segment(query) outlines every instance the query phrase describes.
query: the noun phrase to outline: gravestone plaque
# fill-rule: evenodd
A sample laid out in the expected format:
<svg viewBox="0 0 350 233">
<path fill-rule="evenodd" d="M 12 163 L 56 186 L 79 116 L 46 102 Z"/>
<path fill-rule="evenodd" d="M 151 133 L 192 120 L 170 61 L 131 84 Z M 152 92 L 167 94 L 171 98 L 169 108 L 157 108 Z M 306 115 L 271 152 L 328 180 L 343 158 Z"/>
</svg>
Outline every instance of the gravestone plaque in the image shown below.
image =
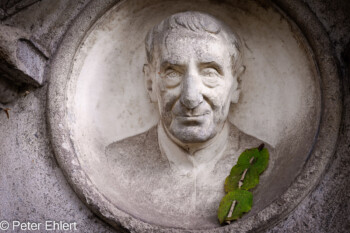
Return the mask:
<svg viewBox="0 0 350 233">
<path fill-rule="evenodd" d="M 326 67 L 334 68 L 334 64 L 321 62 L 315 58 L 313 49 L 296 24 L 270 3 L 231 1 L 219 4 L 214 1 L 176 1 L 124 1 L 115 5 L 106 11 L 95 12 L 95 18 L 86 18 L 88 13 L 81 15 L 71 29 L 84 28 L 75 34 L 68 33 L 59 50 L 51 72 L 48 113 L 52 141 L 57 158 L 71 185 L 88 206 L 111 224 L 133 231 L 162 230 L 176 229 L 220 231 L 227 228 L 243 231 L 262 228 L 268 223 L 277 221 L 297 205 L 316 183 L 333 151 L 339 122 L 339 96 L 335 91 L 337 86 L 336 77 L 320 72 Z M 241 152 L 248 148 L 257 147 L 263 142 L 270 152 L 269 166 L 260 179 L 260 183 L 253 191 L 254 197 L 252 210 L 241 219 L 228 226 L 220 226 L 217 217 L 217 209 L 224 194 L 224 181 Z M 323 111 L 326 106 L 333 106 L 331 111 Z"/>
</svg>

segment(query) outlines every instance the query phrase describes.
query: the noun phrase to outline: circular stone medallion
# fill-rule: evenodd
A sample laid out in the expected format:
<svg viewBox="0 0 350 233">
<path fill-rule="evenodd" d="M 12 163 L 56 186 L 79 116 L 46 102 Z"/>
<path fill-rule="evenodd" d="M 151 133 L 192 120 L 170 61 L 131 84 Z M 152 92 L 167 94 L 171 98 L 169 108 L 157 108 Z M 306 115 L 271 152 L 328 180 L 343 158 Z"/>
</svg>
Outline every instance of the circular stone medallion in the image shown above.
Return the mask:
<svg viewBox="0 0 350 233">
<path fill-rule="evenodd" d="M 245 231 L 265 228 L 283 218 L 309 193 L 319 180 L 335 148 L 340 119 L 340 95 L 336 67 L 331 58 L 327 40 L 321 27 L 314 27 L 305 38 L 298 26 L 276 7 L 267 3 L 247 1 L 172 1 L 148 0 L 150 1 L 91 2 L 78 17 L 66 34 L 52 63 L 48 101 L 48 117 L 52 143 L 57 159 L 69 182 L 79 196 L 89 207 L 112 225 L 133 231 L 206 230 L 211 232 L 224 230 Z M 228 121 L 231 126 L 230 136 L 235 129 L 242 136 L 229 142 L 230 146 L 237 145 L 242 152 L 245 148 L 244 138 L 253 138 L 266 144 L 270 149 L 269 168 L 262 174 L 259 185 L 253 190 L 254 199 L 252 211 L 228 226 L 220 226 L 217 219 L 217 210 L 220 200 L 224 195 L 223 187 L 224 179 L 217 179 L 212 176 L 206 177 L 210 185 L 200 185 L 200 177 L 193 178 L 190 173 L 185 178 L 163 168 L 169 162 L 155 155 L 159 152 L 157 124 L 160 120 L 157 106 L 149 100 L 143 75 L 143 66 L 146 62 L 145 43 L 146 34 L 152 27 L 173 14 L 186 11 L 198 11 L 211 15 L 227 24 L 241 38 L 245 71 L 240 80 L 241 94 L 238 103 L 231 105 Z M 307 14 L 313 15 L 306 10 L 302 16 L 294 12 L 289 12 L 303 29 L 307 29 Z M 118 155 L 109 149 L 117 144 Z M 233 159 L 227 166 L 231 167 L 236 163 Z"/>
</svg>

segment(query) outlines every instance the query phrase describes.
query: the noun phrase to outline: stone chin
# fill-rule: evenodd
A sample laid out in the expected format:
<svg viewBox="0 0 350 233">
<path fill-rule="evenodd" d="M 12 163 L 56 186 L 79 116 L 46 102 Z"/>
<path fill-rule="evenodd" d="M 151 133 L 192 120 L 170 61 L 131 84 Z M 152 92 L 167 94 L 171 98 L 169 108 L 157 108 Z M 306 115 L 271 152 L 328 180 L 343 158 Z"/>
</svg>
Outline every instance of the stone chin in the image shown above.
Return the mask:
<svg viewBox="0 0 350 233">
<path fill-rule="evenodd" d="M 194 117 L 176 117 L 172 122 L 167 130 L 171 135 L 173 137 L 179 141 L 186 144 L 199 143 L 204 143 L 213 138 L 217 133 L 216 129 L 211 119 L 209 114 L 204 116 Z"/>
</svg>

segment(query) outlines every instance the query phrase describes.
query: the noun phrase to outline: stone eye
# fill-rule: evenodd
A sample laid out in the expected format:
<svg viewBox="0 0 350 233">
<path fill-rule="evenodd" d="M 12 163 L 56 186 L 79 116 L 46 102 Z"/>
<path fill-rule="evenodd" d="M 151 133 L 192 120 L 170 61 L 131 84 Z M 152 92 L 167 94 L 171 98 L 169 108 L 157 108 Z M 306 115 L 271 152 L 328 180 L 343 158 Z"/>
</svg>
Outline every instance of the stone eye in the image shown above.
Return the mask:
<svg viewBox="0 0 350 233">
<path fill-rule="evenodd" d="M 170 70 L 166 72 L 166 77 L 172 79 L 180 77 L 180 73 L 174 70 Z"/>
<path fill-rule="evenodd" d="M 218 71 L 214 68 L 204 68 L 201 73 L 202 73 L 202 75 L 210 77 L 218 77 L 219 75 Z"/>
<path fill-rule="evenodd" d="M 220 75 L 218 71 L 214 68 L 204 68 L 201 72 L 203 83 L 209 87 L 214 87 L 218 85 L 219 83 Z"/>
<path fill-rule="evenodd" d="M 182 74 L 178 71 L 172 69 L 168 69 L 167 71 L 166 69 L 164 80 L 167 87 L 174 87 L 180 84 L 182 78 Z"/>
</svg>

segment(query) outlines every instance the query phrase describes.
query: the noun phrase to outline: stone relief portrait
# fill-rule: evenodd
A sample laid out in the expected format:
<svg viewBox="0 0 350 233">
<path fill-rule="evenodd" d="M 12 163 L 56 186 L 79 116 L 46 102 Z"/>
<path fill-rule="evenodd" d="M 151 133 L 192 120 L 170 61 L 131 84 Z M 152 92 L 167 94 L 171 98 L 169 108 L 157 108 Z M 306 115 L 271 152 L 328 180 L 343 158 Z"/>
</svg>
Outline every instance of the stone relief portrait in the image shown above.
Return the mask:
<svg viewBox="0 0 350 233">
<path fill-rule="evenodd" d="M 349 187 L 348 183 L 350 155 L 350 42 L 350 2 L 342 0 L 261 0 L 253 1 L 231 0 L 66 0 L 50 1 L 28 0 L 8 0 L 0 3 L 0 125 L 2 134 L 0 152 L 0 231 L 48 231 L 164 233 L 289 232 L 347 232 L 349 228 Z"/>
<path fill-rule="evenodd" d="M 220 226 L 217 217 L 217 211 L 221 200 L 224 196 L 224 182 L 243 151 L 264 144 L 270 153 L 269 165 L 260 178 L 260 184 L 252 190 L 254 196 L 252 209 L 241 220 L 250 219 L 271 204 L 285 192 L 301 171 L 311 150 L 320 120 L 320 93 L 317 70 L 307 43 L 297 29 L 277 11 L 265 11 L 259 4 L 251 2 L 224 7 L 207 2 L 201 6 L 191 3 L 186 3 L 171 5 L 155 1 L 150 8 L 147 2 L 134 5 L 128 2 L 110 10 L 96 22 L 77 49 L 67 85 L 66 104 L 70 144 L 62 143 L 64 150 L 74 150 L 76 161 L 69 163 L 82 169 L 80 173 L 87 177 L 87 186 L 78 187 L 82 196 L 86 196 L 88 192 L 98 193 L 102 210 L 111 211 L 101 216 L 118 216 L 126 214 L 144 223 L 164 227 L 190 229 L 212 229 Z M 86 199 L 93 204 L 97 201 Z"/>
<path fill-rule="evenodd" d="M 204 216 L 208 213 L 215 213 L 221 199 L 224 195 L 223 186 L 226 177 L 237 160 L 238 156 L 245 149 L 259 146 L 263 142 L 242 132 L 227 120 L 231 103 L 237 103 L 239 97 L 238 80 L 244 69 L 242 62 L 241 45 L 237 35 L 221 22 L 209 15 L 197 12 L 185 12 L 172 15 L 150 30 L 145 41 L 147 61 L 143 68 L 145 82 L 151 101 L 157 104 L 160 117 L 158 124 L 144 133 L 115 142 L 107 147 L 107 157 L 111 169 L 119 169 L 129 182 L 119 184 L 130 190 L 134 190 L 135 198 L 129 201 L 157 206 L 156 209 L 167 209 L 168 215 L 178 214 L 190 216 Z"/>
</svg>

